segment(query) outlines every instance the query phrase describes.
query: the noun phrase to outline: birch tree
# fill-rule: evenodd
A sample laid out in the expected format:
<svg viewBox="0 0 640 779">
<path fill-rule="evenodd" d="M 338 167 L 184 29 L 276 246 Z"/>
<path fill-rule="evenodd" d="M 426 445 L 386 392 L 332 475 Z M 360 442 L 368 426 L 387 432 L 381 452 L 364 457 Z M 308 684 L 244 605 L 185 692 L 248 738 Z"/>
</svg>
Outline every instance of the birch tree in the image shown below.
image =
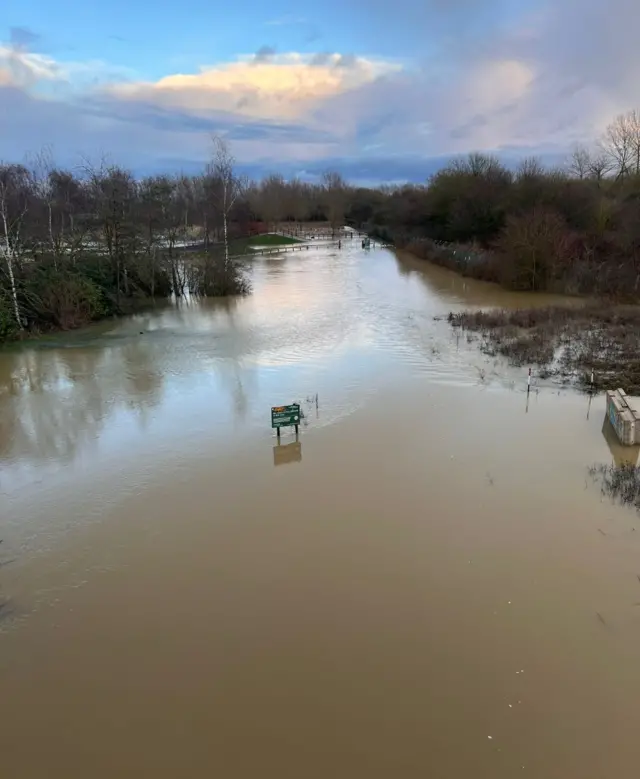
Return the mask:
<svg viewBox="0 0 640 779">
<path fill-rule="evenodd" d="M 22 227 L 28 211 L 31 187 L 30 175 L 26 168 L 20 165 L 0 165 L 0 250 L 7 271 L 12 305 L 17 329 L 21 332 L 24 328 L 20 305 L 16 277 L 21 259 L 22 241 Z"/>
<path fill-rule="evenodd" d="M 213 157 L 207 168 L 208 175 L 214 180 L 215 184 L 212 188 L 212 195 L 217 209 L 222 217 L 224 242 L 224 269 L 226 274 L 230 269 L 229 245 L 228 236 L 228 222 L 231 211 L 242 191 L 242 184 L 234 172 L 234 166 L 235 160 L 226 141 L 218 136 L 213 136 Z"/>
</svg>

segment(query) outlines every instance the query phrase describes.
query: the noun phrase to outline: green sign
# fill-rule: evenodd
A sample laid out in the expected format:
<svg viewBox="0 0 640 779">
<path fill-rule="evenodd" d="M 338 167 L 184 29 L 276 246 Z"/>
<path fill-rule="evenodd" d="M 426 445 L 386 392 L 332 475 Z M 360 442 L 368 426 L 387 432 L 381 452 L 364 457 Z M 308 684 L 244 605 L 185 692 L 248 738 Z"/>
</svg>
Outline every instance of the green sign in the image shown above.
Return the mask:
<svg viewBox="0 0 640 779">
<path fill-rule="evenodd" d="M 289 426 L 298 426 L 300 423 L 300 404 L 289 404 L 291 405 L 272 407 L 271 412 L 271 420 L 272 428 L 277 428 Z"/>
</svg>

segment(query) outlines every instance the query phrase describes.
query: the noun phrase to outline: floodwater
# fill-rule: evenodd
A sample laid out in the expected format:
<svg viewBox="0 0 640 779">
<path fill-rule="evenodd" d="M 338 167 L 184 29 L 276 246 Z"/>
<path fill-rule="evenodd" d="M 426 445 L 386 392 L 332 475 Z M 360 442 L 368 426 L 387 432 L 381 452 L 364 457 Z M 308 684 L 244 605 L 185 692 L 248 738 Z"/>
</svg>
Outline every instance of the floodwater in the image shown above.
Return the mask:
<svg viewBox="0 0 640 779">
<path fill-rule="evenodd" d="M 621 451 L 603 426 L 604 402 L 544 383 L 526 395 L 526 372 L 487 358 L 436 317 L 467 306 L 523 306 L 533 301 L 460 278 L 417 261 L 349 246 L 254 260 L 254 295 L 242 301 L 173 307 L 44 342 L 36 348 L 0 353 L 0 629 L 0 776 L 7 779 L 315 778 L 636 779 L 640 762 L 640 517 L 602 497 L 586 471 L 594 463 L 637 459 L 637 450 Z M 285 431 L 279 448 L 270 425 L 270 406 L 298 400 L 306 413 L 298 441 Z"/>
</svg>

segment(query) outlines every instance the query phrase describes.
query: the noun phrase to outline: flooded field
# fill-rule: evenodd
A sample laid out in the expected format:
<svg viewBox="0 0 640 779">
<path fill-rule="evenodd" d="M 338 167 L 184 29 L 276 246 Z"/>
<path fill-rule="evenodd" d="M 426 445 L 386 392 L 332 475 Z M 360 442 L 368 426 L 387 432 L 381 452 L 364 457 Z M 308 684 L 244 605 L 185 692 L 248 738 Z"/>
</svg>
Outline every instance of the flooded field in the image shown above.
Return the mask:
<svg viewBox="0 0 640 779">
<path fill-rule="evenodd" d="M 349 247 L 259 259 L 253 262 L 254 294 L 245 300 L 170 308 L 0 354 L 0 766 L 6 779 L 84 779 L 198 777 L 305 779 L 414 777 L 494 779 L 636 779 L 640 762 L 640 604 L 640 516 L 605 499 L 587 473 L 593 464 L 637 459 L 638 451 L 617 448 L 604 425 L 604 402 L 541 382 L 527 397 L 526 371 L 486 357 L 436 316 L 467 307 L 545 305 L 550 298 L 517 296 L 384 251 Z M 270 406 L 299 400 L 305 414 L 298 443 L 285 431 L 279 447 L 270 425 Z"/>
</svg>

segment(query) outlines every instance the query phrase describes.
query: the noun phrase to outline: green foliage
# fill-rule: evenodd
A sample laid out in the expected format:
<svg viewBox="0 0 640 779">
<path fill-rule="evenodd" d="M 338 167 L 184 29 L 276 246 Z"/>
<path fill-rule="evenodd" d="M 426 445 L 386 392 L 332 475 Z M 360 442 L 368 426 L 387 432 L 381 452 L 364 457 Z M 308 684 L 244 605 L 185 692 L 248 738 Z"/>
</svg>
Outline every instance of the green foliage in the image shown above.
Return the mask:
<svg viewBox="0 0 640 779">
<path fill-rule="evenodd" d="M 109 312 L 103 292 L 98 285 L 78 269 L 70 269 L 58 270 L 52 267 L 37 267 L 24 282 L 22 290 L 23 308 L 28 320 L 35 323 L 41 328 L 52 328 L 65 330 L 76 328 L 103 317 Z"/>
<path fill-rule="evenodd" d="M 16 321 L 13 307 L 9 295 L 0 291 L 0 341 L 13 339 L 18 333 L 18 327 Z"/>
</svg>

